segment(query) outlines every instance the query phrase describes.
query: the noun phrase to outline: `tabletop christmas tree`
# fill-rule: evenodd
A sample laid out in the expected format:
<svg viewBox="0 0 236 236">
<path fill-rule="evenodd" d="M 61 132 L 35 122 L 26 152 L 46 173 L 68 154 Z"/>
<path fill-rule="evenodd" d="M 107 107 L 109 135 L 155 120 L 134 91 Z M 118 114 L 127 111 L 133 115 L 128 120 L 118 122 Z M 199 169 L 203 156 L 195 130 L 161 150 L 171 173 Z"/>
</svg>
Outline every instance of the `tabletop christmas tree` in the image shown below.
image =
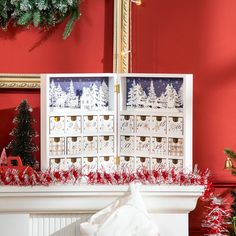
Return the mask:
<svg viewBox="0 0 236 236">
<path fill-rule="evenodd" d="M 15 126 L 9 135 L 13 136 L 13 140 L 9 143 L 7 148 L 10 150 L 10 154 L 13 156 L 20 156 L 22 160 L 23 165 L 28 165 L 32 167 L 35 167 L 36 161 L 34 157 L 33 158 L 33 153 L 37 151 L 38 149 L 37 145 L 33 142 L 33 138 L 37 136 L 37 132 L 33 129 L 32 125 L 35 121 L 31 115 L 32 109 L 26 100 L 23 100 L 16 109 L 17 113 L 18 113 L 16 117 L 13 119 L 13 124 L 14 122 Z"/>
<path fill-rule="evenodd" d="M 230 216 L 231 210 L 227 208 L 226 203 L 220 198 L 216 197 L 212 197 L 210 200 L 209 206 L 207 207 L 208 209 L 207 215 L 205 217 L 202 222 L 202 226 L 205 233 L 204 235 L 218 235 L 216 236 L 224 235 L 229 233 L 228 228 L 230 224 Z"/>
</svg>

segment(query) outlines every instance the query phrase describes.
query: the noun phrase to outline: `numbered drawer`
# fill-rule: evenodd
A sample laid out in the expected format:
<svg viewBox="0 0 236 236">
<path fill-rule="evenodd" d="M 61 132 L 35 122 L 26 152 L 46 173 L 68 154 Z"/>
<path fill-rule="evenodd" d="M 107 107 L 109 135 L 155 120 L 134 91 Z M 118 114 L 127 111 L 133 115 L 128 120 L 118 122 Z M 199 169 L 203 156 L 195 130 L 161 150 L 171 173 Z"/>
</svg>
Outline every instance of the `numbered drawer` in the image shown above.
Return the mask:
<svg viewBox="0 0 236 236">
<path fill-rule="evenodd" d="M 120 165 L 121 169 L 123 169 L 134 170 L 135 168 L 135 157 L 131 156 L 121 156 L 120 159 Z"/>
<path fill-rule="evenodd" d="M 184 150 L 184 143 L 182 138 L 169 138 L 168 143 L 169 156 L 183 156 Z"/>
<path fill-rule="evenodd" d="M 67 154 L 69 155 L 73 155 L 80 154 L 82 151 L 82 138 L 80 137 L 68 137 L 67 140 Z"/>
<path fill-rule="evenodd" d="M 74 158 L 76 157 L 70 157 L 72 158 L 67 158 L 70 168 L 71 167 L 79 168 L 82 167 L 82 159 L 83 158 L 79 157 Z"/>
<path fill-rule="evenodd" d="M 49 164 L 51 169 L 53 170 L 57 169 L 60 169 L 60 164 L 62 161 L 62 159 L 60 158 L 50 158 L 50 163 Z"/>
<path fill-rule="evenodd" d="M 138 133 L 145 132 L 149 132 L 150 130 L 150 126 L 151 120 L 150 116 L 136 116 L 136 132 Z"/>
<path fill-rule="evenodd" d="M 97 116 L 90 115 L 88 116 L 83 116 L 83 132 L 86 133 L 96 133 L 98 130 L 98 120 Z"/>
<path fill-rule="evenodd" d="M 151 140 L 151 153 L 157 155 L 167 155 L 168 151 L 167 153 L 167 138 L 159 137 L 152 137 Z"/>
<path fill-rule="evenodd" d="M 114 132 L 114 116 L 109 115 L 105 115 L 103 116 L 99 116 L 99 132 Z"/>
<path fill-rule="evenodd" d="M 66 132 L 69 133 L 81 133 L 81 116 L 67 116 L 66 119 Z"/>
<path fill-rule="evenodd" d="M 171 135 L 183 135 L 183 118 L 181 117 L 168 117 L 168 134 Z"/>
<path fill-rule="evenodd" d="M 87 173 L 86 174 L 92 171 L 92 172 L 97 171 L 98 167 L 98 157 L 83 157 L 83 172 Z"/>
<path fill-rule="evenodd" d="M 165 168 L 167 164 L 167 160 L 164 158 L 152 158 L 151 163 L 152 161 L 152 169 Z"/>
<path fill-rule="evenodd" d="M 114 136 L 99 136 L 98 149 L 99 153 L 113 153 L 114 151 Z"/>
<path fill-rule="evenodd" d="M 164 116 L 153 116 L 151 120 L 151 131 L 161 135 L 166 135 L 167 131 L 167 118 Z"/>
<path fill-rule="evenodd" d="M 87 137 L 83 137 L 83 151 L 85 155 L 96 154 L 97 154 L 98 138 L 95 136 L 85 136 Z"/>
<path fill-rule="evenodd" d="M 60 155 L 64 155 L 65 153 L 65 139 L 63 138 L 56 137 L 54 138 L 50 138 L 49 149 L 49 153 L 51 156 Z"/>
<path fill-rule="evenodd" d="M 100 169 L 107 171 L 112 171 L 112 169 L 114 166 L 114 156 L 100 156 L 99 159 L 99 170 L 102 170 Z"/>
<path fill-rule="evenodd" d="M 132 136 L 121 136 L 120 139 L 120 149 L 121 153 L 134 154 L 135 142 L 135 138 Z"/>
<path fill-rule="evenodd" d="M 146 137 L 142 136 L 143 137 L 136 137 L 136 153 L 139 155 L 146 155 L 150 154 L 150 137 Z"/>
<path fill-rule="evenodd" d="M 168 163 L 169 161 L 169 166 L 170 168 L 181 169 L 183 168 L 183 160 L 177 159 L 169 159 Z"/>
<path fill-rule="evenodd" d="M 150 169 L 150 158 L 146 157 L 136 157 L 136 169 L 144 168 L 146 169 Z"/>
<path fill-rule="evenodd" d="M 50 134 L 63 134 L 65 129 L 65 118 L 61 116 L 54 116 L 49 118 L 49 124 Z"/>
<path fill-rule="evenodd" d="M 130 115 L 121 115 L 120 118 L 120 131 L 123 132 L 134 133 L 135 131 L 135 127 L 134 129 L 135 125 L 134 116 Z"/>
</svg>

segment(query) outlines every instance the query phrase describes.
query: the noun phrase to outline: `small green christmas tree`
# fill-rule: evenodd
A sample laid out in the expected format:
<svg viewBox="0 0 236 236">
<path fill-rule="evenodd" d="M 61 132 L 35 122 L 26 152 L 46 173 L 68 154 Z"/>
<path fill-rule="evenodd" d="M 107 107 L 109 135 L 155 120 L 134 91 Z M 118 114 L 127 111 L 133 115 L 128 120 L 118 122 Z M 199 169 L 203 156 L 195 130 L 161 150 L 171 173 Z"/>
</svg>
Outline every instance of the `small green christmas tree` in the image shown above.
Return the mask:
<svg viewBox="0 0 236 236">
<path fill-rule="evenodd" d="M 35 152 L 39 150 L 38 149 L 37 145 L 33 142 L 33 138 L 38 136 L 36 131 L 32 128 L 32 123 L 36 122 L 35 121 L 31 115 L 32 109 L 26 100 L 23 100 L 16 109 L 18 114 L 17 115 L 13 120 L 14 125 L 15 123 L 15 128 L 11 131 L 10 135 L 14 137 L 14 139 L 9 143 L 7 148 L 11 150 L 10 151 L 11 155 L 16 156 L 20 156 L 24 165 L 28 165 L 32 167 L 35 167 L 36 161 L 34 157 L 31 155 Z"/>
</svg>

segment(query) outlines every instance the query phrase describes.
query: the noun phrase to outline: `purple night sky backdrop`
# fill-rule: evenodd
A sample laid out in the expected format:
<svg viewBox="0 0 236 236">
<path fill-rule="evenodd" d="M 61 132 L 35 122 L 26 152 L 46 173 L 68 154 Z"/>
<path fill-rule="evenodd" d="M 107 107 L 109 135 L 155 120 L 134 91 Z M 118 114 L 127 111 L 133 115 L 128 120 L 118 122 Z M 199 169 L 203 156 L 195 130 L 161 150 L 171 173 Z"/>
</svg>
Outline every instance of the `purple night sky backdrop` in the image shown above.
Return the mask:
<svg viewBox="0 0 236 236">
<path fill-rule="evenodd" d="M 161 94 L 165 92 L 165 87 L 166 89 L 167 84 L 172 84 L 176 91 L 178 92 L 180 88 L 183 83 L 183 78 L 170 78 L 162 77 L 164 78 L 158 77 L 127 77 L 127 83 L 126 81 L 127 91 L 127 96 L 133 82 L 134 79 L 136 83 L 136 84 L 140 83 L 143 89 L 146 93 L 148 96 L 148 91 L 150 87 L 151 80 L 153 80 L 153 82 L 156 94 L 158 97 L 162 95 Z"/>
<path fill-rule="evenodd" d="M 50 84 L 53 79 L 55 84 L 57 87 L 58 83 L 59 83 L 63 91 L 68 92 L 68 91 L 70 84 L 71 79 L 73 82 L 76 95 L 80 95 L 81 96 L 83 88 L 84 87 L 88 87 L 93 86 L 91 85 L 95 83 L 98 87 L 102 84 L 103 80 L 107 85 L 108 87 L 108 77 L 51 77 L 50 80 Z"/>
</svg>

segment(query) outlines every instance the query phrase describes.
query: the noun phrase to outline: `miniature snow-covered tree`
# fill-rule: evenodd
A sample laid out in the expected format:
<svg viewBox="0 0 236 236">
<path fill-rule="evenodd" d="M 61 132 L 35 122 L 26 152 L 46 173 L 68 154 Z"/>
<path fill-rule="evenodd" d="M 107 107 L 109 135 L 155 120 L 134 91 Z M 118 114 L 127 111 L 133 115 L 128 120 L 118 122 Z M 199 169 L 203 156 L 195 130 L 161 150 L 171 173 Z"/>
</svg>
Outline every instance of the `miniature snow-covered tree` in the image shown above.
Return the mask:
<svg viewBox="0 0 236 236">
<path fill-rule="evenodd" d="M 102 86 L 99 87 L 98 96 L 98 100 L 97 102 L 98 106 L 98 110 L 104 110 L 106 106 L 106 95 L 104 93 Z"/>
<path fill-rule="evenodd" d="M 96 109 L 98 105 L 98 88 L 96 84 L 94 82 L 91 88 L 92 101 L 94 109 Z"/>
<path fill-rule="evenodd" d="M 152 108 L 153 108 L 155 103 L 156 103 L 157 98 L 153 82 L 153 80 L 151 80 L 150 85 L 148 92 L 148 94 L 146 106 Z"/>
<path fill-rule="evenodd" d="M 103 92 L 105 96 L 105 98 L 106 100 L 105 99 L 106 105 L 108 105 L 109 97 L 109 89 L 105 81 L 103 80 L 102 84 L 101 84 Z"/>
<path fill-rule="evenodd" d="M 72 80 L 71 79 L 70 84 L 67 95 L 66 96 L 66 103 L 67 107 L 69 107 L 73 108 L 78 107 L 78 100 L 75 93 L 74 89 L 74 85 Z"/>
<path fill-rule="evenodd" d="M 176 102 L 178 98 L 178 95 L 175 89 L 174 90 L 172 83 L 170 86 L 169 83 L 166 87 L 165 94 L 164 93 L 167 104 L 167 108 L 175 108 Z"/>
<path fill-rule="evenodd" d="M 202 222 L 202 227 L 205 233 L 204 235 L 224 235 L 229 232 L 228 231 L 228 227 L 230 223 L 229 218 L 230 220 L 230 214 L 231 210 L 226 207 L 226 203 L 220 198 L 214 197 L 212 197 L 209 204 L 208 209 L 208 213 L 205 217 Z"/>
<path fill-rule="evenodd" d="M 141 84 L 138 83 L 135 87 L 134 85 L 134 104 L 136 108 L 140 108 L 145 107 L 146 101 L 146 93 L 144 93 L 143 89 L 141 85 Z"/>
<path fill-rule="evenodd" d="M 31 115 L 32 109 L 26 100 L 23 100 L 16 109 L 18 114 L 17 115 L 13 120 L 14 125 L 15 123 L 15 129 L 14 127 L 10 134 L 14 139 L 9 143 L 7 147 L 10 151 L 10 154 L 14 156 L 20 156 L 24 165 L 28 165 L 32 167 L 35 167 L 36 161 L 34 156 L 33 158 L 33 153 L 37 151 L 38 151 L 38 149 L 37 145 L 33 142 L 33 138 L 37 137 L 37 132 L 33 129 L 32 125 L 35 121 Z"/>
<path fill-rule="evenodd" d="M 127 106 L 127 107 L 131 108 L 131 109 L 135 107 L 135 101 L 134 88 L 136 85 L 135 80 L 133 80 L 132 86 L 130 88 L 128 93 Z"/>
<path fill-rule="evenodd" d="M 65 92 L 62 89 L 60 84 L 58 82 L 58 85 L 55 90 L 55 98 L 56 100 L 54 105 L 55 107 L 59 107 L 63 108 L 65 107 L 66 97 L 67 97 Z"/>
<path fill-rule="evenodd" d="M 183 107 L 183 98 L 184 94 L 183 89 L 183 84 L 182 84 L 178 92 L 178 96 L 176 102 L 176 107 Z"/>
<path fill-rule="evenodd" d="M 50 84 L 49 93 L 49 100 L 50 104 L 48 104 L 52 107 L 55 106 L 56 100 L 56 96 L 55 96 L 57 88 L 56 89 L 56 84 L 55 86 L 54 80 L 51 80 Z"/>
</svg>

